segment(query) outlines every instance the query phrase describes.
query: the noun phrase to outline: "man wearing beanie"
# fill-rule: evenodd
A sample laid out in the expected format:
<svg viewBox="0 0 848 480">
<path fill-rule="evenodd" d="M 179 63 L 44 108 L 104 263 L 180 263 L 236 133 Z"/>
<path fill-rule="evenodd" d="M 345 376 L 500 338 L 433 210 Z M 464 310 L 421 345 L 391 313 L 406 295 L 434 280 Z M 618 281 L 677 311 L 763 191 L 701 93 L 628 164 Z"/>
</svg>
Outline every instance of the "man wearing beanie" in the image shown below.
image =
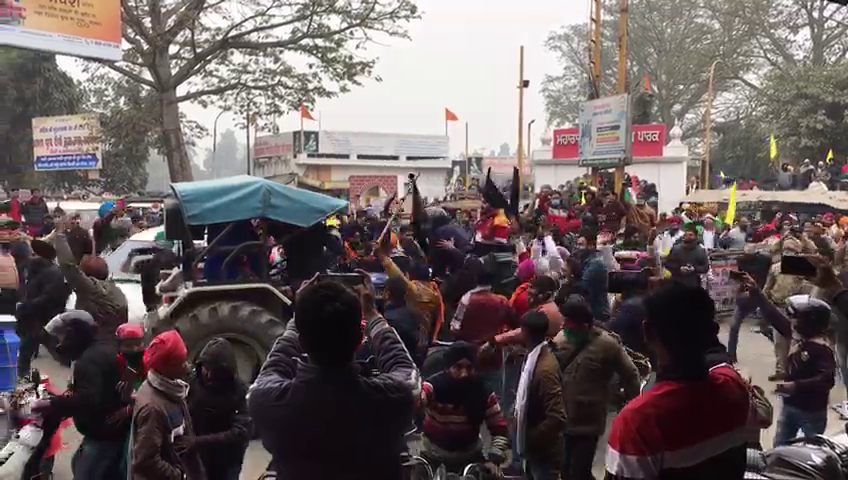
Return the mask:
<svg viewBox="0 0 848 480">
<path fill-rule="evenodd" d="M 177 331 L 167 331 L 155 337 L 145 352 L 144 361 L 148 374 L 137 394 L 131 441 L 131 479 L 136 480 L 206 480 L 206 475 L 199 456 L 194 447 L 194 432 L 186 403 L 188 384 L 182 379 L 187 377 L 187 348 Z"/>
</svg>

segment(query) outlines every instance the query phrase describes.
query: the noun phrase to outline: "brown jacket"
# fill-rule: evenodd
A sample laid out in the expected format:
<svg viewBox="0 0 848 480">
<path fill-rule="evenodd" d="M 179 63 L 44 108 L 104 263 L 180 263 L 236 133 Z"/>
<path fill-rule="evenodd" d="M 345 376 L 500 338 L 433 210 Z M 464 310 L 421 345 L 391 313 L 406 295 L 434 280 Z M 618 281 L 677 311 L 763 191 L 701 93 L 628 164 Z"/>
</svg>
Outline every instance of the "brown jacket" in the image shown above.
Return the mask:
<svg viewBox="0 0 848 480">
<path fill-rule="evenodd" d="M 544 345 L 540 353 L 530 385 L 527 401 L 526 450 L 526 457 L 530 462 L 558 468 L 561 464 L 564 447 L 563 429 L 566 423 L 566 419 L 562 383 L 558 362 L 549 348 Z"/>
<path fill-rule="evenodd" d="M 154 388 L 149 381 L 144 381 L 137 394 L 133 423 L 131 446 L 131 480 L 206 480 L 206 475 L 197 450 L 179 453 L 173 440 L 181 435 L 194 436 L 194 432 L 189 414 L 184 400 L 175 400 Z"/>
<path fill-rule="evenodd" d="M 635 398 L 640 392 L 640 382 L 638 370 L 619 341 L 601 328 L 593 327 L 588 344 L 571 362 L 562 372 L 566 417 L 565 433 L 575 435 L 600 435 L 604 433 L 611 392 L 610 384 L 615 374 L 619 375 L 619 382 L 624 390 L 626 399 Z M 568 358 L 574 348 L 561 331 L 554 339 L 560 358 Z"/>
</svg>

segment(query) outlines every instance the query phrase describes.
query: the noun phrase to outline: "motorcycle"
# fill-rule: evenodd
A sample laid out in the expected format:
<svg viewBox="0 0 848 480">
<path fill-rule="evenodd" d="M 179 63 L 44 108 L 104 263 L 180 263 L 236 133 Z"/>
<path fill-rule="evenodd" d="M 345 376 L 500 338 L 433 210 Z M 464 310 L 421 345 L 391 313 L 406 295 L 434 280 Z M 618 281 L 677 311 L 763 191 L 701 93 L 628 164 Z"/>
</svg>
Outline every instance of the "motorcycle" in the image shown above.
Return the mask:
<svg viewBox="0 0 848 480">
<path fill-rule="evenodd" d="M 0 450 L 0 480 L 18 480 L 51 479 L 55 454 L 62 448 L 61 432 L 67 425 L 62 419 L 46 414 L 32 413 L 32 406 L 38 401 L 59 393 L 52 387 L 47 377 L 41 377 L 35 370 L 32 375 L 32 382 L 19 384 L 15 392 L 4 394 L 0 399 L 0 436 L 3 446 Z"/>
<path fill-rule="evenodd" d="M 848 480 L 848 435 L 843 434 L 832 438 L 821 435 L 809 437 L 801 437 L 794 440 L 788 445 L 774 448 L 767 451 L 748 449 L 747 456 L 745 479 L 756 480 Z"/>
</svg>

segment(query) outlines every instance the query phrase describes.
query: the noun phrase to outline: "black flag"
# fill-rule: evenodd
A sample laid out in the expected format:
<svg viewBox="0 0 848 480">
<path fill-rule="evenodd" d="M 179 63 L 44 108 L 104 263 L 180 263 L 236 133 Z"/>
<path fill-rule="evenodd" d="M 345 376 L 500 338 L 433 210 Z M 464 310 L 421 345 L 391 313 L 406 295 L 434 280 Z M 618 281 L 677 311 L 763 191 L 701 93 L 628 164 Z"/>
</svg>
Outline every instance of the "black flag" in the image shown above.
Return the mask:
<svg viewBox="0 0 848 480">
<path fill-rule="evenodd" d="M 412 213 L 410 223 L 412 226 L 415 239 L 418 243 L 422 250 L 426 253 L 427 249 L 426 227 L 428 218 L 425 208 L 424 203 L 417 185 L 417 178 L 411 173 L 409 177 L 412 184 Z"/>
<path fill-rule="evenodd" d="M 491 168 L 488 168 L 487 175 L 484 187 L 482 193 L 483 200 L 491 207 L 497 209 L 508 209 L 510 205 L 502 193 L 491 179 Z"/>
<path fill-rule="evenodd" d="M 521 184 L 519 170 L 517 167 L 513 167 L 513 176 L 510 188 L 510 197 L 509 212 L 517 219 L 519 215 L 520 205 Z"/>
</svg>

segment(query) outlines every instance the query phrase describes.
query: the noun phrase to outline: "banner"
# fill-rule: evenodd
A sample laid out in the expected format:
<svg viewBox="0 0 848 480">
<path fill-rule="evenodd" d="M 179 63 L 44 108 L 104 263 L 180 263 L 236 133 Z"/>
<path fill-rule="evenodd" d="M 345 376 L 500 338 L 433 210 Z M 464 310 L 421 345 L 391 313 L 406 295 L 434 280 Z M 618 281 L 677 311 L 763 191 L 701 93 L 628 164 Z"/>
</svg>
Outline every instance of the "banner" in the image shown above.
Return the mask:
<svg viewBox="0 0 848 480">
<path fill-rule="evenodd" d="M 292 158 L 294 147 L 294 140 L 292 131 L 276 135 L 268 135 L 255 138 L 253 148 L 253 158 L 257 159 L 273 157 Z M 295 134 L 300 136 L 300 131 Z"/>
<path fill-rule="evenodd" d="M 622 165 L 629 159 L 631 138 L 630 139 L 629 95 L 623 94 L 585 102 L 581 104 L 578 119 L 580 134 L 578 139 L 579 157 L 580 165 L 591 166 L 601 166 Z"/>
<path fill-rule="evenodd" d="M 46 51 L 79 57 L 85 57 L 116 61 L 122 59 L 122 45 L 121 4 L 120 0 L 0 0 L 0 45 Z"/>
<path fill-rule="evenodd" d="M 80 170 L 92 170 L 101 168 L 102 132 L 98 114 L 87 113 L 85 114 L 33 118 L 32 123 L 34 162 L 34 170 L 39 171 Z"/>
<path fill-rule="evenodd" d="M 665 124 L 651 124 L 647 125 L 632 125 L 631 130 L 631 154 L 633 158 L 656 157 L 662 157 L 667 140 L 667 130 Z M 570 128 L 554 129 L 552 143 L 552 158 L 559 160 L 577 160 L 579 156 L 578 140 L 579 132 L 577 127 Z"/>
</svg>

